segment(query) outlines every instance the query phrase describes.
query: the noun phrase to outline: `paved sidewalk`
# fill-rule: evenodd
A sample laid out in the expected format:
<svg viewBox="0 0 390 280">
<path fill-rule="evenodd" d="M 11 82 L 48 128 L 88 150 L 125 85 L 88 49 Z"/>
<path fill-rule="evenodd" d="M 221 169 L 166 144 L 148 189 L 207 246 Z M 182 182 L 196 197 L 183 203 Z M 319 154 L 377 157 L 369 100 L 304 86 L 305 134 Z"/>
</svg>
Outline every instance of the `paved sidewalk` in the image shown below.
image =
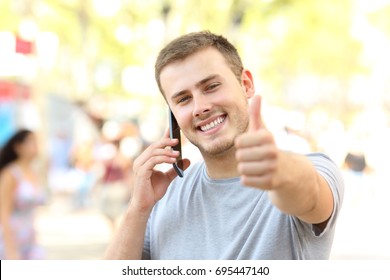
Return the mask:
<svg viewBox="0 0 390 280">
<path fill-rule="evenodd" d="M 44 249 L 46 253 L 46 259 L 57 260 L 83 260 L 87 259 L 92 260 L 97 259 L 101 259 L 106 248 L 110 240 L 112 234 L 112 230 L 108 221 L 97 210 L 92 208 L 80 210 L 71 210 L 64 199 L 64 201 L 57 199 L 50 204 L 37 209 L 37 214 L 36 225 L 38 237 L 38 241 Z"/>
</svg>

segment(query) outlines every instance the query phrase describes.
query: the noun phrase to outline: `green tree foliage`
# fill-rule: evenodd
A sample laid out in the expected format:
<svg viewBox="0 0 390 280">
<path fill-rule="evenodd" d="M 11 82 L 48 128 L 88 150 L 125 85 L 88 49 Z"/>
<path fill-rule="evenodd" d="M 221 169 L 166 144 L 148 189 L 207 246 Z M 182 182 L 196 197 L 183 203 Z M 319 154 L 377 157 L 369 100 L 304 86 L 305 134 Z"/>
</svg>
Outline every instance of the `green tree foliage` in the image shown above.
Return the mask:
<svg viewBox="0 0 390 280">
<path fill-rule="evenodd" d="M 158 50 L 167 40 L 189 31 L 207 29 L 226 35 L 236 43 L 246 62 L 252 67 L 256 77 L 269 86 L 277 100 L 281 100 L 286 93 L 285 89 L 292 80 L 307 74 L 326 78 L 333 77 L 341 83 L 359 70 L 359 58 L 360 45 L 350 37 L 350 28 L 352 4 L 351 0 L 330 1 L 326 0 L 222 0 L 218 1 L 200 0 L 175 1 L 165 0 L 121 0 L 121 8 L 112 16 L 103 16 L 96 11 L 93 0 L 80 1 L 70 0 L 1 0 L 0 5 L 0 29 L 16 31 L 21 18 L 33 18 L 41 30 L 56 32 L 60 40 L 59 60 L 61 69 L 56 72 L 62 76 L 53 79 L 69 76 L 74 69 L 71 65 L 81 60 L 87 65 L 89 79 L 92 85 L 90 91 L 82 96 L 89 96 L 98 92 L 105 94 L 131 95 L 122 88 L 120 81 L 121 72 L 126 66 L 152 64 Z M 97 89 L 94 83 L 93 76 L 96 69 L 103 65 L 113 74 L 113 83 Z M 115 34 L 119 26 L 125 26 L 131 31 L 129 40 L 120 43 Z M 111 5 L 109 1 L 102 1 L 107 5 Z"/>
</svg>

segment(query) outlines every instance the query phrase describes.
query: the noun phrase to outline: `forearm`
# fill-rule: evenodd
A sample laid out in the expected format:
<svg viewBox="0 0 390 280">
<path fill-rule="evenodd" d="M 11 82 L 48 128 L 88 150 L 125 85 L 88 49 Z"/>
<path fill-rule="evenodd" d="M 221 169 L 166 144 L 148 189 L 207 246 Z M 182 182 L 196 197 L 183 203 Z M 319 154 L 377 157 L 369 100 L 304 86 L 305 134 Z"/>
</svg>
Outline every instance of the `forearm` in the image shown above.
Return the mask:
<svg viewBox="0 0 390 280">
<path fill-rule="evenodd" d="M 332 209 L 332 194 L 325 180 L 319 174 L 309 159 L 302 155 L 285 152 L 280 152 L 278 160 L 280 165 L 278 169 L 279 170 L 275 179 L 275 184 L 269 194 L 271 200 L 280 210 L 290 215 L 296 216 L 309 223 L 320 223 L 327 219 L 331 213 Z"/>
<path fill-rule="evenodd" d="M 4 247 L 5 255 L 6 259 L 20 259 L 21 257 L 16 243 L 14 238 L 16 237 L 15 233 L 11 228 L 8 223 L 4 223 L 4 219 L 2 222 L 3 234 Z"/>
<path fill-rule="evenodd" d="M 177 175 L 173 168 L 165 172 L 155 170 L 156 165 L 164 163 L 174 163 L 179 153 L 170 149 L 165 148 L 177 145 L 179 139 L 170 139 L 168 129 L 164 137 L 157 142 L 151 145 L 134 161 L 131 190 L 131 202 L 114 237 L 105 254 L 105 259 L 141 259 L 143 249 L 145 232 L 150 214 L 154 206 L 165 194 L 169 185 Z M 183 162 L 185 170 L 189 165 L 189 159 L 184 159 Z"/>
<path fill-rule="evenodd" d="M 142 257 L 142 253 L 147 222 L 150 213 L 141 213 L 130 206 L 126 212 L 118 229 L 111 243 L 107 249 L 104 258 L 107 259 L 119 260 L 121 259 L 140 260 Z"/>
</svg>

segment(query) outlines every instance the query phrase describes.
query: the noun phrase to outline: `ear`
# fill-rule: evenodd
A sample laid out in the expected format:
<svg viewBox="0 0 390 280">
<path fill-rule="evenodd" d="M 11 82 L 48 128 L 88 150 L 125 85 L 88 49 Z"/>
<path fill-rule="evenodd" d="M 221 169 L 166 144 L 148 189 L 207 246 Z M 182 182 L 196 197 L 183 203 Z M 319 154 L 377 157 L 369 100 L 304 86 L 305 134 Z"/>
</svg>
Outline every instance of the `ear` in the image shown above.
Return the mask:
<svg viewBox="0 0 390 280">
<path fill-rule="evenodd" d="M 252 74 L 251 73 L 249 70 L 244 69 L 242 72 L 241 81 L 243 89 L 245 94 L 248 99 L 254 96 L 255 91 Z"/>
</svg>

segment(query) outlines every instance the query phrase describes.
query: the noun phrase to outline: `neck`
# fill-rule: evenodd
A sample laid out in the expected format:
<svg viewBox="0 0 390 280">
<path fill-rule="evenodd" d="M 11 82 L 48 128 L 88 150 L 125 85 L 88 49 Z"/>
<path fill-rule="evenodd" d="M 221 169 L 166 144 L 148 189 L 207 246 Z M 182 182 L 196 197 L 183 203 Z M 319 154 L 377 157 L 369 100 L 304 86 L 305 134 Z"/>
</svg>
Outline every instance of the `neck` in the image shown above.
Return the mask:
<svg viewBox="0 0 390 280">
<path fill-rule="evenodd" d="M 21 158 L 19 159 L 15 162 L 15 163 L 23 169 L 27 169 L 30 168 L 31 164 L 31 160 L 25 158 Z"/>
<path fill-rule="evenodd" d="M 204 160 L 206 165 L 208 175 L 213 179 L 220 179 L 231 178 L 239 176 L 237 168 L 237 162 L 235 156 L 236 149 L 232 148 L 232 149 L 221 155 L 203 155 Z"/>
</svg>

